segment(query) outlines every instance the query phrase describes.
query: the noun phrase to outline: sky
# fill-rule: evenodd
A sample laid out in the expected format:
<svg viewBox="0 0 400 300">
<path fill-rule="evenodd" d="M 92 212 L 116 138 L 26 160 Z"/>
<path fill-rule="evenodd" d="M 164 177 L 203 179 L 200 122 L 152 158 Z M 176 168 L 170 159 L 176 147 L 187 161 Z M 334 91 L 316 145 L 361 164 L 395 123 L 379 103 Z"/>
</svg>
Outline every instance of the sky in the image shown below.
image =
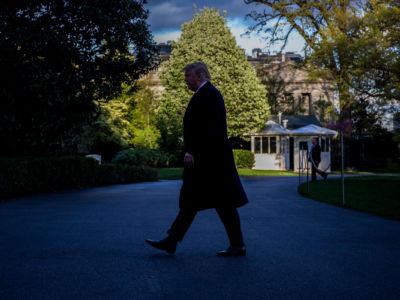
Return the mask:
<svg viewBox="0 0 400 300">
<path fill-rule="evenodd" d="M 249 36 L 243 36 L 250 24 L 251 20 L 246 20 L 245 16 L 253 10 L 261 11 L 266 6 L 251 4 L 245 4 L 243 0 L 215 0 L 211 1 L 205 0 L 169 0 L 165 1 L 155 0 L 148 0 L 148 4 L 145 4 L 145 8 L 149 10 L 150 15 L 148 21 L 155 40 L 158 44 L 170 40 L 177 40 L 181 34 L 180 25 L 189 21 L 193 18 L 195 4 L 198 10 L 204 7 L 215 7 L 221 11 L 227 11 L 228 26 L 235 37 L 238 45 L 242 48 L 246 50 L 246 54 L 251 55 L 252 48 L 261 48 L 263 51 L 272 53 L 280 50 L 280 46 L 277 45 L 271 48 L 267 48 L 267 43 L 258 34 L 252 34 Z M 304 44 L 303 39 L 296 33 L 290 39 L 284 52 L 296 52 L 302 55 Z"/>
</svg>

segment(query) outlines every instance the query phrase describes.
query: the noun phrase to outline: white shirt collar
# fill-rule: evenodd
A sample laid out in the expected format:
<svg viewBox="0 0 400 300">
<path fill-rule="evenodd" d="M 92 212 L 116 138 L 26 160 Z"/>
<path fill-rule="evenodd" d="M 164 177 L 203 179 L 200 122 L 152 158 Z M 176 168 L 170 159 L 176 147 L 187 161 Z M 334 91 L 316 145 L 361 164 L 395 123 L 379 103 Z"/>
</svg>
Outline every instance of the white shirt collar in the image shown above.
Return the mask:
<svg viewBox="0 0 400 300">
<path fill-rule="evenodd" d="M 207 80 L 203 82 L 198 88 L 195 92 L 196 93 L 209 81 Z"/>
</svg>

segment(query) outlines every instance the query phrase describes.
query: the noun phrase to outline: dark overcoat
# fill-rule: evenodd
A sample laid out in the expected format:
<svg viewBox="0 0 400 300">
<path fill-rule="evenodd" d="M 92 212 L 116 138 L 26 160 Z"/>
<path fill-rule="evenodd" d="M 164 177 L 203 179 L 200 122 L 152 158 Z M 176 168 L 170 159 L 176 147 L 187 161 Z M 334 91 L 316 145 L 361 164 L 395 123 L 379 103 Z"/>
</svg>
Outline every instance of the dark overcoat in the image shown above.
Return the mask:
<svg viewBox="0 0 400 300">
<path fill-rule="evenodd" d="M 319 144 L 317 144 L 312 148 L 311 152 L 311 156 L 313 160 L 316 164 L 317 165 L 318 165 L 320 161 L 321 163 L 321 148 Z"/>
<path fill-rule="evenodd" d="M 194 156 L 194 167 L 185 167 L 183 173 L 183 184 L 181 188 L 179 204 L 181 209 L 186 208 L 198 210 L 227 206 L 239 207 L 249 202 L 237 172 L 232 151 L 232 147 L 227 135 L 226 112 L 223 98 L 219 91 L 208 81 L 193 96 L 188 105 L 183 119 L 184 135 L 184 150 Z"/>
</svg>

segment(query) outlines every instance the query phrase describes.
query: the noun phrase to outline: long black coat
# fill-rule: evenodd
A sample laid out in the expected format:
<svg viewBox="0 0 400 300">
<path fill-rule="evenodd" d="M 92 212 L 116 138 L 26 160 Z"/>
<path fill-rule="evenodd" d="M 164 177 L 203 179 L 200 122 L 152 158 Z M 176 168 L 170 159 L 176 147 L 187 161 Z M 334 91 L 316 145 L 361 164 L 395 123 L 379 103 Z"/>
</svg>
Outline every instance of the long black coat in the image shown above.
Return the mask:
<svg viewBox="0 0 400 300">
<path fill-rule="evenodd" d="M 232 206 L 239 207 L 249 202 L 246 195 L 237 172 L 232 151 L 232 147 L 227 135 L 226 114 L 225 106 L 223 98 L 219 91 L 209 82 L 208 82 L 196 92 L 190 101 L 186 110 L 183 121 L 184 129 L 184 150 L 194 156 L 194 167 L 184 168 L 183 177 L 183 184 L 180 193 L 180 208 L 189 208 L 199 210 L 224 206 Z"/>
<path fill-rule="evenodd" d="M 318 167 L 318 165 L 321 161 L 321 148 L 319 144 L 317 144 L 312 148 L 311 152 L 311 156 L 313 160 L 316 164 Z"/>
</svg>

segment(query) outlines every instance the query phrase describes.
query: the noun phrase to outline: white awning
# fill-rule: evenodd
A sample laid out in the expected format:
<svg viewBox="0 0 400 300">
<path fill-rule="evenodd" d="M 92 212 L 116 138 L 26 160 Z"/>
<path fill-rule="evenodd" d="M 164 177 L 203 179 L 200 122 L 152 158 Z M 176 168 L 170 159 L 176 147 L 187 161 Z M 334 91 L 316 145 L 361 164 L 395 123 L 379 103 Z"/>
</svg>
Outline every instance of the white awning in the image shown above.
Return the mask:
<svg viewBox="0 0 400 300">
<path fill-rule="evenodd" d="M 292 132 L 282 126 L 271 120 L 269 120 L 266 124 L 265 128 L 260 132 L 258 133 L 249 134 L 252 135 L 288 135 Z"/>
<path fill-rule="evenodd" d="M 330 135 L 334 136 L 338 133 L 336 131 L 326 128 L 311 124 L 294 130 L 291 130 L 291 134 L 296 135 Z"/>
</svg>

